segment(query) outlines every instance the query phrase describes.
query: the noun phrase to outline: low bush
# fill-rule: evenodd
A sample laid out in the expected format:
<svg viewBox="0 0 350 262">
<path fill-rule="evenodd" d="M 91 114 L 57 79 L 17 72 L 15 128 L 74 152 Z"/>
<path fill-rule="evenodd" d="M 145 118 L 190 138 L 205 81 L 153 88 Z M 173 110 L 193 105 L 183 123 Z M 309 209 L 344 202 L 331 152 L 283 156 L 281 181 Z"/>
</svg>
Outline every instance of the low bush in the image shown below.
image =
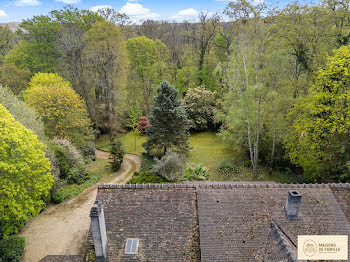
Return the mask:
<svg viewBox="0 0 350 262">
<path fill-rule="evenodd" d="M 78 184 L 78 185 L 82 184 L 89 179 L 89 173 L 81 166 L 77 166 L 79 167 L 73 167 L 69 172 L 69 174 L 67 180 L 68 184 Z"/>
<path fill-rule="evenodd" d="M 5 262 L 17 262 L 21 259 L 24 252 L 25 246 L 25 239 L 26 238 L 13 235 L 9 237 L 0 241 L 0 261 Z"/>
<path fill-rule="evenodd" d="M 153 172 L 163 177 L 164 177 L 173 182 L 176 182 L 180 180 L 183 174 L 185 167 L 184 161 L 183 160 L 180 155 L 174 152 L 168 152 L 159 160 L 155 157 L 155 162 L 153 166 L 152 171 Z"/>
<path fill-rule="evenodd" d="M 140 172 L 135 172 L 133 176 L 127 183 L 130 184 L 152 184 L 169 183 L 170 181 L 156 174 L 152 173 L 149 171 L 142 171 Z"/>
<path fill-rule="evenodd" d="M 184 181 L 209 181 L 210 179 L 210 177 L 208 173 L 209 170 L 201 164 L 194 166 L 190 166 L 185 169 L 185 172 L 183 178 Z"/>
<path fill-rule="evenodd" d="M 154 162 L 155 162 L 153 157 L 146 153 L 142 153 L 141 156 L 141 171 L 147 171 L 151 170 L 154 164 Z"/>
<path fill-rule="evenodd" d="M 241 170 L 239 168 L 234 162 L 230 161 L 223 160 L 218 164 L 218 168 L 219 174 L 223 176 L 224 177 L 228 178 L 237 173 Z"/>
</svg>

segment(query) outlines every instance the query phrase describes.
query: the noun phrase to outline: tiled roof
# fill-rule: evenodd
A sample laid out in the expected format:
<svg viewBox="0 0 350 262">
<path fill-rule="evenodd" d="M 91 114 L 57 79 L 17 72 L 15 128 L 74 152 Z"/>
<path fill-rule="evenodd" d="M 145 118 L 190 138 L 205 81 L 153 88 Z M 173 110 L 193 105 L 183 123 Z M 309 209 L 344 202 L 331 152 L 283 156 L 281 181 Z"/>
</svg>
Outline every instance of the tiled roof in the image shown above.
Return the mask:
<svg viewBox="0 0 350 262">
<path fill-rule="evenodd" d="M 349 222 L 345 214 L 348 216 L 350 184 L 281 184 L 261 182 L 229 182 L 221 183 L 211 182 L 207 183 L 124 185 L 100 185 L 97 198 L 104 204 L 108 242 L 108 254 L 111 261 L 130 261 L 130 257 L 124 256 L 125 243 L 127 238 L 135 238 L 140 240 L 139 253 L 133 261 L 272 261 L 294 261 L 298 234 L 350 234 Z M 287 191 L 295 189 L 302 193 L 302 198 L 298 221 L 291 221 L 286 217 L 284 209 L 287 197 Z M 200 260 L 198 246 L 200 242 Z M 199 240 L 198 235 L 197 226 L 199 226 Z"/>
<path fill-rule="evenodd" d="M 299 221 L 289 221 L 285 214 L 284 208 L 289 187 L 277 187 L 238 187 L 233 189 L 227 188 L 199 188 L 197 192 L 201 255 L 202 261 L 225 261 L 229 258 L 239 261 L 265 261 L 266 250 L 269 240 L 270 221 L 274 220 L 295 245 L 297 244 L 297 236 L 311 234 L 343 234 L 348 235 L 350 231 L 348 222 L 329 186 L 315 187 L 301 187 L 297 189 L 303 195 L 299 214 Z"/>
<path fill-rule="evenodd" d="M 109 261 L 130 261 L 130 257 L 124 255 L 126 240 L 129 238 L 139 239 L 138 256 L 132 259 L 134 261 L 166 261 L 185 261 L 192 261 L 199 256 L 198 233 L 198 222 L 196 204 L 196 193 L 193 187 L 172 187 L 170 184 L 163 188 L 157 186 L 152 186 L 145 188 L 137 188 L 132 185 L 128 186 L 115 185 L 111 186 L 100 186 L 97 197 L 104 205 L 104 212 L 107 232 L 108 244 L 108 253 Z"/>
</svg>

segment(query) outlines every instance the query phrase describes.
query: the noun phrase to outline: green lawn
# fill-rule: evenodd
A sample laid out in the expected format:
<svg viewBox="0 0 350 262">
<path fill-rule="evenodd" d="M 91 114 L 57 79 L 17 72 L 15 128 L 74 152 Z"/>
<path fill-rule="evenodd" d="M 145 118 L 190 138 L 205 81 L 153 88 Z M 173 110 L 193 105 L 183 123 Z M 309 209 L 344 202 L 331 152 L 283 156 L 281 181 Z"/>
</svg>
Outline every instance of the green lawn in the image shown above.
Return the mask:
<svg viewBox="0 0 350 262">
<path fill-rule="evenodd" d="M 128 153 L 134 154 L 141 155 L 142 152 L 145 152 L 142 146 L 142 144 L 146 141 L 146 137 L 141 135 L 136 136 L 131 132 L 128 133 L 122 134 L 121 133 L 120 138 L 124 146 L 124 150 Z M 97 148 L 104 151 L 109 151 L 110 149 L 110 140 L 109 135 L 104 134 L 106 135 L 102 135 L 96 140 L 95 144 Z M 136 139 L 136 148 L 135 145 L 135 137 Z"/>
<path fill-rule="evenodd" d="M 243 162 L 247 160 L 242 152 L 238 149 L 222 140 L 215 132 L 202 132 L 200 133 L 192 133 L 189 139 L 191 149 L 188 158 L 189 163 L 193 163 L 197 164 L 201 163 L 205 166 L 209 168 L 209 172 L 212 180 L 214 181 L 227 180 L 228 178 L 224 178 L 219 175 L 217 167 L 218 163 L 223 160 L 234 161 L 239 166 L 241 171 L 233 177 L 229 178 L 231 180 L 252 181 L 273 181 L 281 183 L 292 183 L 297 181 L 292 178 L 279 172 L 275 171 L 270 175 L 267 167 L 259 167 L 258 177 L 254 177 L 251 169 L 243 166 Z M 131 133 L 127 133 L 120 136 L 126 152 L 140 155 L 144 150 L 141 145 L 146 141 L 146 137 L 142 136 L 136 136 L 136 150 L 134 141 L 135 136 Z M 109 142 L 109 135 L 101 135 L 96 141 L 96 148 L 103 150 L 108 151 L 110 147 Z"/>
</svg>

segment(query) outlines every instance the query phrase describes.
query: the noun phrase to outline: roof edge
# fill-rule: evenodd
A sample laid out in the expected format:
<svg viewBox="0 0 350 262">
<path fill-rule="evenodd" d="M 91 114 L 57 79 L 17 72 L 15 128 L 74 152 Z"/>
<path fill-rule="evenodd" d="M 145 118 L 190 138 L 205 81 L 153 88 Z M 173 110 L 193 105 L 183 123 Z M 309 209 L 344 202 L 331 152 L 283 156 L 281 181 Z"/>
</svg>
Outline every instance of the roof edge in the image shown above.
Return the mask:
<svg viewBox="0 0 350 262">
<path fill-rule="evenodd" d="M 325 183 L 320 184 L 316 183 L 302 184 L 281 184 L 273 183 L 269 184 L 267 183 L 263 184 L 257 183 L 238 184 L 233 182 L 231 183 L 226 183 L 224 184 L 212 182 L 209 184 L 199 184 L 201 183 L 195 184 L 196 183 L 190 184 L 185 183 L 181 184 L 104 184 L 98 185 L 98 189 L 151 189 L 184 188 L 324 188 L 328 187 L 333 188 L 341 188 L 350 189 L 350 183 L 335 183 L 323 184 Z"/>
</svg>

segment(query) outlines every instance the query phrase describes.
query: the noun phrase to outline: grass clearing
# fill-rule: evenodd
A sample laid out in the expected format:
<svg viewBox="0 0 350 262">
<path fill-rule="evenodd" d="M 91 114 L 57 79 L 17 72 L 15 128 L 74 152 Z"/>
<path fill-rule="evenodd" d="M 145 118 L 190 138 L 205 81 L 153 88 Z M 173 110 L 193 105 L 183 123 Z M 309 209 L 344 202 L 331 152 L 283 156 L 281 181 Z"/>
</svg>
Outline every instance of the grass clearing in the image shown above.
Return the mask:
<svg viewBox="0 0 350 262">
<path fill-rule="evenodd" d="M 214 132 L 207 131 L 209 132 L 192 133 L 189 139 L 191 149 L 189 153 L 188 160 L 189 163 L 202 164 L 208 168 L 211 180 L 216 181 L 228 180 L 247 181 L 274 181 L 280 183 L 297 183 L 296 179 L 289 175 L 287 175 L 274 170 L 270 176 L 268 168 L 263 166 L 259 168 L 257 177 L 255 177 L 251 169 L 243 166 L 243 162 L 247 159 L 243 152 L 238 148 L 231 145 L 223 140 Z M 141 155 L 142 152 L 145 152 L 142 145 L 146 140 L 146 136 L 136 136 L 136 150 L 135 147 L 135 137 L 133 133 L 129 132 L 120 136 L 125 150 L 128 153 Z M 232 161 L 240 167 L 240 172 L 229 178 L 222 177 L 218 172 L 218 163 L 223 160 Z M 96 141 L 96 147 L 102 150 L 109 151 L 110 148 L 108 135 L 101 135 Z"/>
<path fill-rule="evenodd" d="M 125 152 L 132 154 L 142 155 L 141 154 L 145 151 L 142 145 L 146 140 L 146 137 L 141 135 L 136 136 L 131 132 L 123 134 L 120 135 L 120 136 Z M 104 135 L 99 136 L 95 143 L 96 148 L 97 148 L 104 151 L 110 151 L 110 139 L 108 134 L 104 134 Z M 135 144 L 135 139 L 136 141 L 136 147 Z"/>
</svg>

